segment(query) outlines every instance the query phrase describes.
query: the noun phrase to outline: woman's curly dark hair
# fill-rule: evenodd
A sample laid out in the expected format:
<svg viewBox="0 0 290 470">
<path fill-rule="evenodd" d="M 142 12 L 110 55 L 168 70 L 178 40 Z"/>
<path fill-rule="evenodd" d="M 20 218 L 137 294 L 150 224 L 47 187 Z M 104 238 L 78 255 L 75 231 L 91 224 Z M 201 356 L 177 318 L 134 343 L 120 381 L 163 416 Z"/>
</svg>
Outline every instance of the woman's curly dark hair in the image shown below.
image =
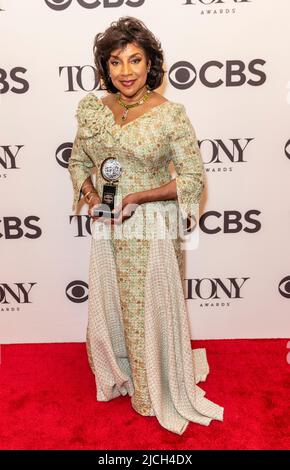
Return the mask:
<svg viewBox="0 0 290 470">
<path fill-rule="evenodd" d="M 118 89 L 113 84 L 108 74 L 108 62 L 111 52 L 116 49 L 123 48 L 129 43 L 134 43 L 139 47 L 144 49 L 146 56 L 147 64 L 149 59 L 151 60 L 151 67 L 148 73 L 146 84 L 149 89 L 153 90 L 157 88 L 161 85 L 165 71 L 163 69 L 163 53 L 160 42 L 146 26 L 142 21 L 130 16 L 125 16 L 111 23 L 104 33 L 99 33 L 95 36 L 93 49 L 94 55 L 94 62 L 96 66 L 96 77 L 99 82 L 101 79 L 105 86 L 103 88 L 112 93 L 117 93 Z"/>
</svg>

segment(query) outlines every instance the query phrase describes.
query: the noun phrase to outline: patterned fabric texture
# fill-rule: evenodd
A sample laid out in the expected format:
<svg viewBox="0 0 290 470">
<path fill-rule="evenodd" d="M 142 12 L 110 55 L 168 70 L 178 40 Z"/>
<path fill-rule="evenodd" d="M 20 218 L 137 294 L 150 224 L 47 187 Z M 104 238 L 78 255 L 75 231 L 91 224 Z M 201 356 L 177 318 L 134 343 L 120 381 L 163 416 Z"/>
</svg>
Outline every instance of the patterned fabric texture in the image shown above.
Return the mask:
<svg viewBox="0 0 290 470">
<path fill-rule="evenodd" d="M 205 392 L 196 384 L 205 381 L 209 370 L 205 349 L 191 349 L 189 320 L 187 314 L 182 281 L 184 270 L 184 254 L 181 248 L 182 236 L 178 230 L 180 219 L 173 215 L 180 209 L 181 218 L 197 215 L 198 205 L 204 184 L 204 169 L 194 129 L 187 115 L 183 104 L 166 101 L 152 108 L 136 119 L 121 126 L 116 123 L 112 111 L 93 93 L 88 93 L 79 103 L 76 114 L 78 126 L 69 163 L 69 170 L 74 190 L 73 211 L 77 208 L 81 195 L 81 186 L 94 167 L 96 171 L 95 186 L 101 197 L 104 182 L 100 170 L 101 162 L 109 156 L 116 157 L 122 165 L 122 174 L 118 186 L 116 204 L 128 193 L 156 188 L 170 181 L 169 162 L 173 161 L 176 172 L 177 200 L 152 202 L 141 204 L 130 218 L 124 221 L 121 228 L 108 226 L 98 221 L 92 221 L 89 275 L 89 294 L 87 340 L 88 359 L 96 380 L 97 400 L 108 401 L 121 395 L 129 395 L 135 411 L 144 416 L 155 416 L 163 427 L 177 434 L 182 434 L 190 421 L 208 426 L 212 419 L 223 421 L 223 408 L 205 398 Z"/>
</svg>

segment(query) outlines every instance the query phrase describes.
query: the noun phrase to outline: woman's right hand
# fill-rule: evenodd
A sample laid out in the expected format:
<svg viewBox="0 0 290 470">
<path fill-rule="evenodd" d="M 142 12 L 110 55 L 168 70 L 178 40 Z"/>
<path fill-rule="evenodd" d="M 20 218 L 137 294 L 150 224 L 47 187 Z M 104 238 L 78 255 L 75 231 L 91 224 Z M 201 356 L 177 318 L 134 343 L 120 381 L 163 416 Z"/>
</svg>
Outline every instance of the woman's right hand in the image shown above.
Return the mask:
<svg viewBox="0 0 290 470">
<path fill-rule="evenodd" d="M 100 197 L 99 197 L 97 193 L 96 194 L 91 196 L 90 198 L 88 210 L 88 214 L 93 220 L 97 220 L 101 218 L 101 216 L 93 216 L 93 212 L 94 208 L 97 208 L 101 203 Z"/>
</svg>

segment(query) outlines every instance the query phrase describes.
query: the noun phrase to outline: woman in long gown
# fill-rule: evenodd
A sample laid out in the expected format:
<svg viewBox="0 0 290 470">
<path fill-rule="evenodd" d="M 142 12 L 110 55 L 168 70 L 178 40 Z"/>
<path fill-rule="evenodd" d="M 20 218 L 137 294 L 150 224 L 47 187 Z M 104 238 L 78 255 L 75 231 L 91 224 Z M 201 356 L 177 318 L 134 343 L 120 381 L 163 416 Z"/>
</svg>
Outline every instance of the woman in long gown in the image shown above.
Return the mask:
<svg viewBox="0 0 290 470">
<path fill-rule="evenodd" d="M 91 92 L 80 100 L 76 113 L 78 126 L 69 163 L 69 168 L 74 190 L 73 211 L 83 194 L 88 204 L 92 230 L 89 275 L 89 310 L 86 342 L 89 362 L 96 379 L 97 401 L 108 401 L 121 395 L 130 395 L 133 409 L 143 416 L 156 416 L 162 427 L 181 435 L 190 421 L 208 426 L 212 419 L 223 421 L 223 408 L 205 398 L 205 393 L 196 383 L 205 380 L 209 370 L 205 349 L 191 349 L 190 330 L 186 309 L 183 286 L 184 257 L 182 247 L 183 233 L 189 225 L 179 224 L 197 215 L 197 208 L 204 184 L 204 169 L 194 129 L 187 115 L 183 104 L 167 100 L 155 91 L 163 79 L 163 57 L 159 42 L 140 20 L 124 16 L 95 38 L 95 60 L 98 78 L 103 81 L 110 94 L 102 99 Z M 102 162 L 109 157 L 118 161 L 122 169 L 118 182 L 115 200 L 115 219 L 94 216 L 93 210 L 100 207 L 103 185 L 107 183 L 101 170 Z M 173 162 L 177 176 L 173 180 L 169 170 L 169 161 Z M 97 170 L 95 183 L 90 179 L 93 166 Z"/>
</svg>

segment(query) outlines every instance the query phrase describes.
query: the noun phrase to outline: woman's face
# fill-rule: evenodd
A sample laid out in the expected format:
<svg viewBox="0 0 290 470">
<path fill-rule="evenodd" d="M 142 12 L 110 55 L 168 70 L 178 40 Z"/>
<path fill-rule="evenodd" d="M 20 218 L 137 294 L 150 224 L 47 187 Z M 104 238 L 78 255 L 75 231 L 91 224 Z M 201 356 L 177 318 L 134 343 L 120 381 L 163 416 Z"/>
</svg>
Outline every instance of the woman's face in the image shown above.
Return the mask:
<svg viewBox="0 0 290 470">
<path fill-rule="evenodd" d="M 128 43 L 124 49 L 116 49 L 111 52 L 108 63 L 108 69 L 113 85 L 119 90 L 121 95 L 129 98 L 133 98 L 136 95 L 140 94 L 140 91 L 144 91 L 146 83 L 148 70 L 150 67 L 150 61 L 146 65 L 146 55 L 144 50 L 133 43 Z"/>
</svg>

